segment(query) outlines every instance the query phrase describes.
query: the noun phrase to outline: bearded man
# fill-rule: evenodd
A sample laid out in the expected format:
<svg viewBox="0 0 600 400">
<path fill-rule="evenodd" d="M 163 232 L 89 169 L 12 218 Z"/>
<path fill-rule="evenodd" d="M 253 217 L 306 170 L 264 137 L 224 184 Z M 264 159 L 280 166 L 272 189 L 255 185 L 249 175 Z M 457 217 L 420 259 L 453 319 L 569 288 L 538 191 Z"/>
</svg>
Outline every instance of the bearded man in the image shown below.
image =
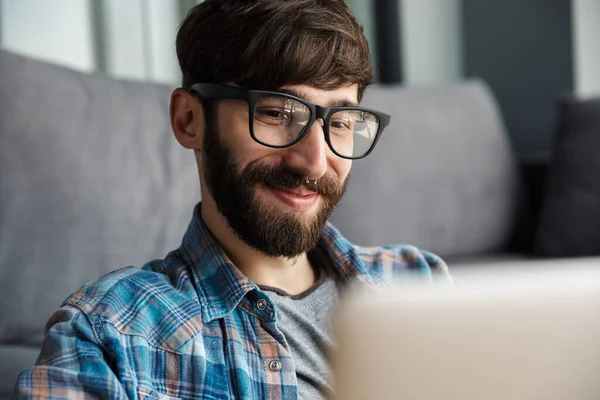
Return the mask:
<svg viewBox="0 0 600 400">
<path fill-rule="evenodd" d="M 181 246 L 161 260 L 152 261 L 140 268 L 129 267 L 112 272 L 71 295 L 48 322 L 46 337 L 37 365 L 22 372 L 16 385 L 15 398 L 87 398 L 318 399 L 327 397 L 331 387 L 327 354 L 332 345 L 330 315 L 340 293 L 348 284 L 379 285 L 383 277 L 401 274 L 448 277 L 446 265 L 436 256 L 407 245 L 363 248 L 351 244 L 326 220 L 344 193 L 353 161 L 370 155 L 391 117 L 375 110 L 360 107 L 360 101 L 373 76 L 368 44 L 361 27 L 343 0 L 207 0 L 192 9 L 180 26 L 175 47 L 183 77 L 182 87 L 173 91 L 169 112 L 175 140 L 195 153 L 200 181 L 202 201 L 196 207 Z"/>
</svg>

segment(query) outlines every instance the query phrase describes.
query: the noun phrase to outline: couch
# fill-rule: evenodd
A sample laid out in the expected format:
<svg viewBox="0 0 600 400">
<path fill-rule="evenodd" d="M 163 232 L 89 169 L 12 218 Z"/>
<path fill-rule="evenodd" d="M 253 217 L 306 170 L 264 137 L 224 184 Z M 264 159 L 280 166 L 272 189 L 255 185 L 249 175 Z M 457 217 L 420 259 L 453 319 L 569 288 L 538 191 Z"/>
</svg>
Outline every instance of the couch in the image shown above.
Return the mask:
<svg viewBox="0 0 600 400">
<path fill-rule="evenodd" d="M 78 72 L 0 50 L 0 399 L 8 397 L 18 372 L 35 361 L 44 337 L 44 323 L 67 296 L 85 283 L 115 269 L 159 258 L 178 245 L 196 202 L 200 200 L 196 168 L 192 153 L 181 148 L 172 136 L 167 113 L 172 86 L 117 80 L 100 75 Z M 411 243 L 445 256 L 457 269 L 507 265 L 532 258 L 531 254 L 515 252 L 519 229 L 531 209 L 519 164 L 512 150 L 494 97 L 483 81 L 475 80 L 427 88 L 372 87 L 368 90 L 363 104 L 390 113 L 394 119 L 370 157 L 354 162 L 348 193 L 330 220 L 357 244 Z"/>
</svg>

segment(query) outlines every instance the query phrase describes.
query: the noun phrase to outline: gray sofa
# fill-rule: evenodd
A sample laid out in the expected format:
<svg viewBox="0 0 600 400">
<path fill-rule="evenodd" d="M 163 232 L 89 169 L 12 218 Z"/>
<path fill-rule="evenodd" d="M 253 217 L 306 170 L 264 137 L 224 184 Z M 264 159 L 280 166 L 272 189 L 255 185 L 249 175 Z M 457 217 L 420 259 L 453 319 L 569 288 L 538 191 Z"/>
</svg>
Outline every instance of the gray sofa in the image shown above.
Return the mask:
<svg viewBox="0 0 600 400">
<path fill-rule="evenodd" d="M 168 104 L 172 87 L 115 80 L 99 75 L 78 72 L 0 51 L 0 398 L 8 397 L 20 369 L 35 362 L 43 336 L 45 322 L 66 296 L 84 284 L 111 270 L 161 257 L 178 245 L 196 202 L 200 200 L 196 168 L 192 153 L 181 148 L 172 136 L 168 118 Z M 331 219 L 351 240 L 363 245 L 405 242 L 426 248 L 452 260 L 465 260 L 478 267 L 498 258 L 517 260 L 525 256 L 507 254 L 507 245 L 514 231 L 521 200 L 517 163 L 512 153 L 495 100 L 484 83 L 474 81 L 423 89 L 369 88 L 364 104 L 390 113 L 394 119 L 371 157 L 354 163 L 349 192 Z"/>
</svg>

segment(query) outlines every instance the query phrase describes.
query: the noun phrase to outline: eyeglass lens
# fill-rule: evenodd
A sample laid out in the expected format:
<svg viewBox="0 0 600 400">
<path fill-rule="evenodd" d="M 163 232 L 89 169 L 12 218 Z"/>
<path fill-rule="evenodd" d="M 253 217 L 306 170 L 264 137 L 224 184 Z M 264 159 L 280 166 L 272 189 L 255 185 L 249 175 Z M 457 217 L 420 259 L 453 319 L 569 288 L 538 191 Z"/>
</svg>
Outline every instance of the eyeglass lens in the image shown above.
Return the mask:
<svg viewBox="0 0 600 400">
<path fill-rule="evenodd" d="M 253 128 L 256 139 L 265 144 L 275 146 L 284 146 L 290 144 L 302 134 L 311 118 L 311 110 L 303 103 L 284 96 L 268 95 L 260 98 L 256 103 L 254 114 Z M 331 144 L 336 152 L 343 156 L 350 157 L 362 157 L 372 146 L 379 127 L 379 121 L 376 115 L 367 111 L 350 109 L 338 111 L 331 115 L 329 121 L 329 132 Z"/>
</svg>

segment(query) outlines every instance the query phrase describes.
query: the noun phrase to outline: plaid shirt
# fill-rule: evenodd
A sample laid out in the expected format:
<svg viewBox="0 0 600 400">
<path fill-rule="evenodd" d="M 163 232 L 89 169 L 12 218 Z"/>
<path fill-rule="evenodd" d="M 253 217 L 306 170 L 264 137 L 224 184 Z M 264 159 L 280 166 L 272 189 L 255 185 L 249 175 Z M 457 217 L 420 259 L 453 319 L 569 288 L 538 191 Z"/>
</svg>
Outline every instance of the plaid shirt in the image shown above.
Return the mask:
<svg viewBox="0 0 600 400">
<path fill-rule="evenodd" d="M 30 398 L 193 399 L 297 399 L 298 395 L 294 361 L 285 337 L 277 328 L 276 309 L 269 296 L 231 264 L 202 221 L 198 206 L 180 247 L 164 259 L 148 263 L 141 269 L 131 267 L 115 271 L 84 287 L 68 298 L 48 322 L 45 341 L 36 366 L 27 369 L 20 374 L 15 389 L 15 398 Z M 331 225 L 327 225 L 315 251 L 327 260 L 340 282 L 359 282 L 369 285 L 383 284 L 385 276 L 422 275 L 429 279 L 438 276 L 451 281 L 446 266 L 438 257 L 409 246 L 394 246 L 363 248 L 352 245 Z"/>
</svg>

